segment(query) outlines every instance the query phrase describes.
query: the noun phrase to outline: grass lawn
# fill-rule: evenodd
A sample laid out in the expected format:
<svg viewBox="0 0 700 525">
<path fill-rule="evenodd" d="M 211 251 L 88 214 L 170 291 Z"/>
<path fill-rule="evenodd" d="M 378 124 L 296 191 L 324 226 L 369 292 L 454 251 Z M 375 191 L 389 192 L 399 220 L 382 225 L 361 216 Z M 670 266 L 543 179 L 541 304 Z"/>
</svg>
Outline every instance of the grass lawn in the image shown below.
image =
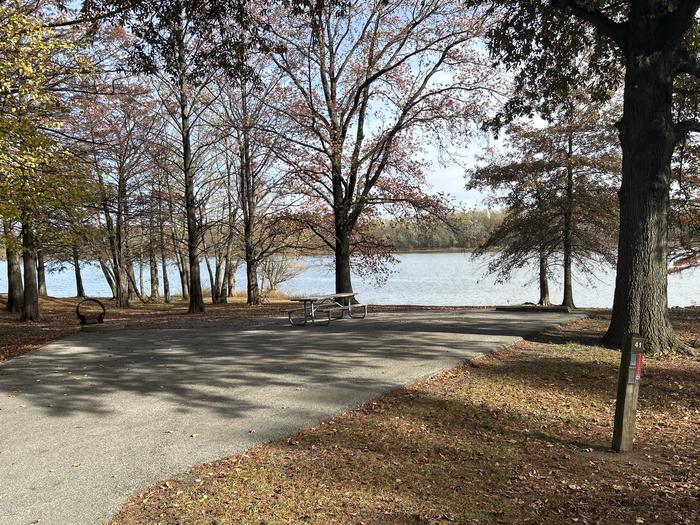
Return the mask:
<svg viewBox="0 0 700 525">
<path fill-rule="evenodd" d="M 700 524 L 700 362 L 683 359 L 647 362 L 640 393 L 635 452 L 625 455 L 613 454 L 610 449 L 619 353 L 593 345 L 607 325 L 600 317 L 551 330 L 490 357 L 481 358 L 287 438 L 211 464 L 193 466 L 176 479 L 164 481 L 133 497 L 113 519 L 111 525 L 179 524 L 307 524 L 590 523 Z M 700 311 L 674 312 L 676 326 L 685 340 L 700 338 Z"/>
</svg>

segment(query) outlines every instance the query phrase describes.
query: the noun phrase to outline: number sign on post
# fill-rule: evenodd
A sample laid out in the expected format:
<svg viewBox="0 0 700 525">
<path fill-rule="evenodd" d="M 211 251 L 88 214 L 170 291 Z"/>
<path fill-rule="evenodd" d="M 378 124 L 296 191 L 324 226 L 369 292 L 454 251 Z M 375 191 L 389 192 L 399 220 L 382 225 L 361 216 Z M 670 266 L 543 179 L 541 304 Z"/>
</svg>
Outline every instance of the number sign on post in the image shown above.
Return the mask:
<svg viewBox="0 0 700 525">
<path fill-rule="evenodd" d="M 623 344 L 619 375 L 612 448 L 618 452 L 627 452 L 633 450 L 633 444 L 637 402 L 644 357 L 644 339 L 637 334 L 628 334 Z"/>
</svg>

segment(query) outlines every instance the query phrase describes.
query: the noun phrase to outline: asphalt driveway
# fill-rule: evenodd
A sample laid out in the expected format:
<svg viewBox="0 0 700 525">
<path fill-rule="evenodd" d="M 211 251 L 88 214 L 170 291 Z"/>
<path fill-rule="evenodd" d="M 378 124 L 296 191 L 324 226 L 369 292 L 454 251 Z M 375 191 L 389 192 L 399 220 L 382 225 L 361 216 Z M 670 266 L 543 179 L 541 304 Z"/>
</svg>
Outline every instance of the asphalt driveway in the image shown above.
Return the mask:
<svg viewBox="0 0 700 525">
<path fill-rule="evenodd" d="M 153 482 L 184 471 L 187 465 L 217 459 L 316 423 L 385 392 L 515 342 L 518 338 L 575 318 L 571 314 L 479 311 L 467 312 L 436 312 L 373 315 L 364 320 L 342 320 L 325 327 L 292 328 L 279 318 L 254 329 L 240 331 L 224 326 L 178 329 L 159 328 L 76 334 L 0 366 L 0 525 L 88 525 L 107 520 L 131 494 Z"/>
</svg>

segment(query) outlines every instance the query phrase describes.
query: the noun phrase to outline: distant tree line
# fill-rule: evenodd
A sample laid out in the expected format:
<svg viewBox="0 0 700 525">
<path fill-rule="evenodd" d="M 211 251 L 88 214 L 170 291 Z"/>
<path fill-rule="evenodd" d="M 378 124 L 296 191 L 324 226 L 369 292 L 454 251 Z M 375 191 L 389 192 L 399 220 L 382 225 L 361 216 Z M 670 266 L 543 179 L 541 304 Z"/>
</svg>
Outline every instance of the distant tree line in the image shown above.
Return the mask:
<svg viewBox="0 0 700 525">
<path fill-rule="evenodd" d="M 389 219 L 378 221 L 371 228 L 372 235 L 383 240 L 394 250 L 473 250 L 481 247 L 492 234 L 500 225 L 504 216 L 503 211 L 475 210 L 450 213 L 448 217 L 438 220 L 416 219 L 408 221 Z"/>
</svg>

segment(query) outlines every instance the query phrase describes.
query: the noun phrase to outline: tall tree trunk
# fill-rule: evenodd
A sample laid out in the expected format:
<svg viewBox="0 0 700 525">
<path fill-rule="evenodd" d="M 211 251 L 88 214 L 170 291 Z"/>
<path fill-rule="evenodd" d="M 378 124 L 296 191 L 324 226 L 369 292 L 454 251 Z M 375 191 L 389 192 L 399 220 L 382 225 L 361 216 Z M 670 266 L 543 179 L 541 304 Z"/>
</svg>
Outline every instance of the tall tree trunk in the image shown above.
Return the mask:
<svg viewBox="0 0 700 525">
<path fill-rule="evenodd" d="M 351 278 L 350 243 L 349 234 L 344 226 L 336 226 L 336 233 L 335 258 L 335 281 L 336 293 L 348 293 L 353 292 Z"/>
<path fill-rule="evenodd" d="M 562 305 L 573 309 L 575 306 L 573 296 L 572 273 L 573 245 L 573 219 L 574 197 L 574 183 L 573 168 L 571 164 L 571 160 L 573 155 L 573 134 L 570 133 L 568 137 L 568 160 L 569 164 L 566 170 L 566 195 L 564 215 L 563 247 L 564 257 L 564 293 Z"/>
<path fill-rule="evenodd" d="M 212 300 L 212 304 L 216 304 L 217 300 L 217 295 L 216 285 L 215 281 L 214 274 L 211 267 L 210 258 L 208 254 L 205 246 L 203 246 L 203 252 L 205 264 L 208 273 L 210 285 L 210 295 Z"/>
<path fill-rule="evenodd" d="M 236 281 L 236 270 L 237 266 L 233 262 L 230 255 L 227 261 L 227 271 L 226 275 L 227 289 L 227 297 L 232 297 L 235 295 Z"/>
<path fill-rule="evenodd" d="M 541 253 L 539 257 L 539 294 L 540 296 L 538 304 L 544 306 L 549 306 L 551 305 L 548 281 L 548 268 L 546 255 Z"/>
<path fill-rule="evenodd" d="M 176 261 L 181 287 L 181 296 L 184 301 L 189 301 L 189 293 L 188 289 L 189 283 L 189 274 L 185 257 L 178 253 L 176 257 Z"/>
<path fill-rule="evenodd" d="M 155 252 L 151 245 L 149 248 L 149 259 L 150 281 L 150 298 L 152 301 L 156 301 L 160 298 L 160 294 L 159 290 L 160 286 L 158 271 L 158 267 Z"/>
<path fill-rule="evenodd" d="M 150 284 L 150 297 L 151 301 L 157 301 L 160 296 L 159 287 L 160 287 L 156 254 L 156 249 L 155 226 L 152 214 L 149 219 L 149 235 L 150 241 L 148 247 L 149 268 Z"/>
<path fill-rule="evenodd" d="M 165 250 L 164 234 L 162 224 L 160 233 L 161 239 L 161 262 L 163 281 L 163 292 L 164 302 L 167 304 L 171 302 L 170 286 L 168 273 L 167 268 L 167 260 Z"/>
<path fill-rule="evenodd" d="M 258 281 L 258 268 L 257 261 L 246 249 L 246 270 L 247 292 L 247 305 L 261 305 L 261 296 Z"/>
<path fill-rule="evenodd" d="M 47 292 L 46 281 L 45 262 L 42 249 L 37 246 L 36 253 L 37 279 L 38 287 L 38 291 L 39 295 L 44 297 L 48 295 Z M 38 244 L 35 236 L 34 240 L 35 244 Z"/>
<path fill-rule="evenodd" d="M 114 275 L 112 271 L 107 264 L 102 258 L 103 257 L 98 257 L 98 262 L 112 294 L 112 298 L 115 299 L 117 294 L 116 289 L 115 281 L 114 279 Z"/>
<path fill-rule="evenodd" d="M 244 212 L 244 246 L 246 269 L 247 295 L 247 305 L 260 305 L 262 301 L 258 280 L 258 258 L 255 249 L 255 245 L 253 241 L 253 223 L 255 215 L 253 207 L 249 203 L 249 209 L 247 213 Z"/>
<path fill-rule="evenodd" d="M 159 244 L 163 281 L 163 298 L 165 303 L 169 304 L 171 300 L 170 293 L 170 287 L 169 278 L 167 270 L 166 241 L 165 243 L 165 220 L 162 207 L 162 198 L 163 196 L 161 183 L 159 182 L 158 212 Z"/>
<path fill-rule="evenodd" d="M 111 258 L 113 283 L 110 282 L 109 273 L 104 271 L 107 266 L 101 261 L 103 272 L 113 292 L 115 303 L 118 308 L 129 308 L 128 285 L 128 280 L 125 274 L 124 256 L 122 251 L 123 243 L 123 230 L 122 226 L 123 218 L 122 200 L 126 190 L 122 176 L 118 180 L 117 216 L 113 218 L 105 184 L 100 170 L 98 168 L 97 173 L 101 196 L 101 205 L 108 237 Z"/>
<path fill-rule="evenodd" d="M 72 256 L 75 275 L 76 287 L 76 297 L 81 298 L 85 297 L 85 294 L 82 277 L 80 263 L 79 251 L 78 247 L 75 242 L 72 247 Z"/>
<path fill-rule="evenodd" d="M 24 291 L 23 289 L 22 276 L 20 268 L 20 253 L 13 244 L 16 240 L 12 225 L 9 221 L 4 221 L 3 226 L 6 239 L 5 243 L 7 267 L 8 289 L 8 295 L 6 307 L 7 312 L 19 313 L 22 308 Z"/>
<path fill-rule="evenodd" d="M 119 308 L 130 308 L 129 288 L 130 290 L 129 279 L 126 268 L 117 266 L 114 271 L 116 295 L 116 306 Z"/>
<path fill-rule="evenodd" d="M 181 290 L 181 296 L 184 301 L 189 301 L 189 293 L 188 289 L 189 275 L 187 268 L 186 259 L 182 252 L 181 248 L 182 244 L 175 218 L 174 205 L 174 195 L 168 179 L 166 177 L 166 185 L 168 192 L 168 197 L 167 202 L 171 228 L 170 229 L 173 252 L 175 263 L 177 267 L 180 280 Z"/>
<path fill-rule="evenodd" d="M 227 302 L 227 297 L 222 285 L 224 282 L 223 274 L 224 270 L 224 263 L 225 259 L 220 252 L 217 256 L 215 267 L 215 277 L 216 299 L 217 304 L 222 304 Z"/>
<path fill-rule="evenodd" d="M 619 192 L 620 210 L 620 229 L 615 296 L 611 323 L 604 340 L 607 345 L 619 348 L 626 333 L 640 333 L 645 340 L 646 351 L 652 354 L 660 354 L 678 345 L 670 321 L 667 305 L 667 264 L 668 244 L 667 240 L 671 159 L 675 142 L 675 133 L 672 111 L 673 80 L 671 51 L 644 53 L 645 42 L 631 43 L 626 66 L 623 119 L 619 126 L 623 153 L 622 184 Z M 631 26 L 630 37 L 634 40 L 635 31 Z"/>
<path fill-rule="evenodd" d="M 134 276 L 133 272 L 128 274 L 130 285 L 130 289 L 136 297 L 142 304 L 147 302 L 144 296 L 141 292 L 143 289 L 143 287 L 138 286 L 135 280 L 135 276 Z"/>
<path fill-rule="evenodd" d="M 143 255 L 143 250 L 141 247 L 139 250 L 139 288 L 140 296 L 143 297 L 145 296 L 145 286 L 144 271 L 145 263 Z"/>
<path fill-rule="evenodd" d="M 246 284 L 247 306 L 260 305 L 262 301 L 261 291 L 258 281 L 258 263 L 259 259 L 254 239 L 255 229 L 257 218 L 257 208 L 258 198 L 256 194 L 258 190 L 255 184 L 255 179 L 253 175 L 253 161 L 250 151 L 250 126 L 248 109 L 247 84 L 245 78 L 241 78 L 241 99 L 242 121 L 241 138 L 239 146 L 240 153 L 240 186 L 239 190 L 244 229 L 243 234 L 244 252 L 246 268 Z"/>
<path fill-rule="evenodd" d="M 27 218 L 24 218 L 22 222 L 22 235 L 24 282 L 24 291 L 23 304 L 20 317 L 20 321 L 41 321 L 39 302 L 39 296 L 37 275 L 35 239 L 32 227 Z"/>
<path fill-rule="evenodd" d="M 223 258 L 222 273 L 219 282 L 219 288 L 218 295 L 220 303 L 224 304 L 228 302 L 228 286 L 227 288 L 228 280 L 229 264 L 230 256 L 228 248 L 226 253 Z"/>
<path fill-rule="evenodd" d="M 170 290 L 169 277 L 167 271 L 167 262 L 164 252 L 161 255 L 161 263 L 163 279 L 163 298 L 165 303 L 168 304 L 171 302 L 171 295 Z"/>
<path fill-rule="evenodd" d="M 201 285 L 200 264 L 198 251 L 200 242 L 200 228 L 197 222 L 194 173 L 194 169 L 192 153 L 190 112 L 192 105 L 188 97 L 186 65 L 186 56 L 184 30 L 181 24 L 177 31 L 178 74 L 179 102 L 182 148 L 185 194 L 185 205 L 187 228 L 187 245 L 189 268 L 189 304 L 188 313 L 201 313 L 205 311 Z"/>
<path fill-rule="evenodd" d="M 139 290 L 136 282 L 136 278 L 134 268 L 133 260 L 128 255 L 127 258 L 126 270 L 127 278 L 127 296 L 130 301 L 136 300 L 139 294 Z"/>
</svg>

